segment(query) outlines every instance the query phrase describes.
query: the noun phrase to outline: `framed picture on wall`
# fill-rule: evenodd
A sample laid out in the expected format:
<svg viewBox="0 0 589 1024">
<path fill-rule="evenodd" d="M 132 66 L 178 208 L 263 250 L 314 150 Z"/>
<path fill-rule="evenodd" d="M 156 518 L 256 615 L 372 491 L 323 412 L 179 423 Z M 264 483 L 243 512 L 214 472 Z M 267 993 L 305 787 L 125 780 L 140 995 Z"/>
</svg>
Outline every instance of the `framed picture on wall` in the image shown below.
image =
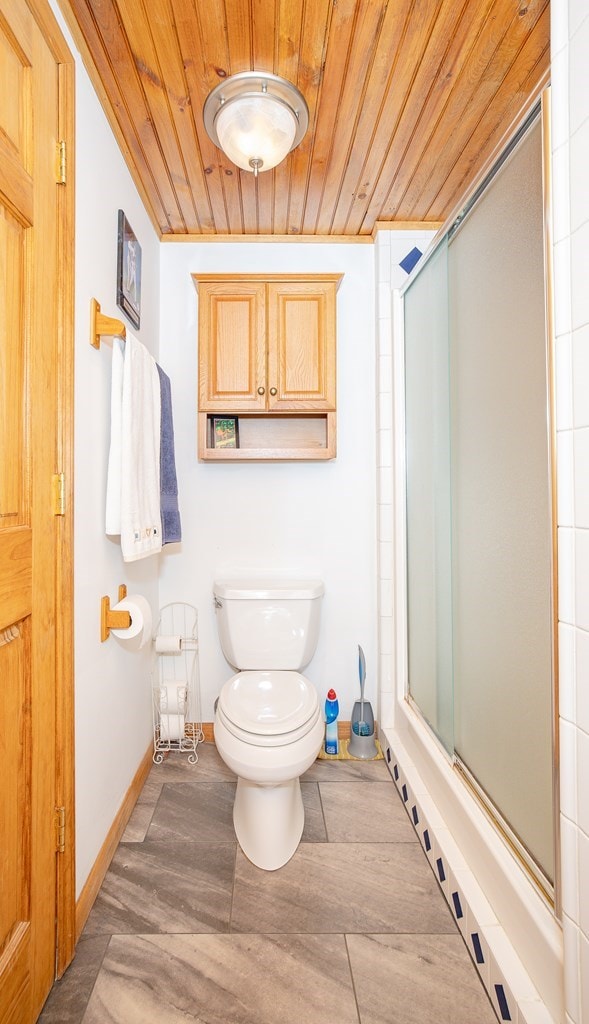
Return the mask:
<svg viewBox="0 0 589 1024">
<path fill-rule="evenodd" d="M 212 419 L 212 447 L 216 449 L 234 449 L 239 447 L 239 425 L 237 417 L 228 417 L 214 416 Z"/>
<path fill-rule="evenodd" d="M 117 304 L 127 317 L 135 328 L 140 329 L 141 283 L 141 247 L 123 211 L 118 210 L 117 273 Z"/>
</svg>

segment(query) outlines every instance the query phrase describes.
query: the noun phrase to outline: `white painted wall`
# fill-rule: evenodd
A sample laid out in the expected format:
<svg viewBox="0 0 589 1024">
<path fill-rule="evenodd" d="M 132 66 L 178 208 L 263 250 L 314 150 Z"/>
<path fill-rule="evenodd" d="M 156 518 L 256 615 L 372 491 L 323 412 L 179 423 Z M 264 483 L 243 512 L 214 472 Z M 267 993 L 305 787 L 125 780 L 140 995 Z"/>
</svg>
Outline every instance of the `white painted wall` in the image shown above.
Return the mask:
<svg viewBox="0 0 589 1024">
<path fill-rule="evenodd" d="M 161 308 L 160 363 L 171 378 L 176 442 L 176 459 L 183 532 L 182 544 L 163 552 L 160 582 L 160 603 L 182 600 L 198 606 L 200 621 L 200 660 L 203 719 L 212 722 L 214 698 L 233 671 L 220 652 L 211 588 L 215 576 L 261 572 L 322 578 L 325 583 L 320 639 L 316 656 L 305 671 L 323 698 L 330 685 L 338 691 L 341 718 L 348 720 L 358 692 L 357 645 L 362 644 L 367 660 L 366 698 L 377 700 L 375 559 L 376 555 L 375 476 L 375 294 L 373 245 L 361 244 L 249 243 L 164 243 L 161 248 Z M 190 274 L 197 272 L 344 273 L 337 297 L 338 369 L 338 453 L 335 461 L 223 464 L 197 462 L 197 294 Z"/>
<path fill-rule="evenodd" d="M 106 472 L 110 434 L 110 380 L 112 343 L 108 339 L 97 352 L 89 343 L 90 298 L 97 298 L 105 315 L 118 316 L 132 329 L 116 305 L 117 211 L 123 208 L 142 248 L 142 294 L 140 339 L 157 358 L 159 318 L 159 243 L 56 3 L 51 4 L 76 60 L 76 136 L 75 143 L 76 235 L 75 278 L 75 534 L 74 538 L 76 850 L 77 895 L 83 886 L 150 741 L 152 727 L 149 649 L 133 654 L 123 650 L 116 638 L 100 643 L 100 598 L 105 594 L 115 603 L 119 584 L 126 583 L 129 593 L 142 593 L 157 612 L 158 556 L 124 565 L 118 543 L 104 534 Z"/>
</svg>

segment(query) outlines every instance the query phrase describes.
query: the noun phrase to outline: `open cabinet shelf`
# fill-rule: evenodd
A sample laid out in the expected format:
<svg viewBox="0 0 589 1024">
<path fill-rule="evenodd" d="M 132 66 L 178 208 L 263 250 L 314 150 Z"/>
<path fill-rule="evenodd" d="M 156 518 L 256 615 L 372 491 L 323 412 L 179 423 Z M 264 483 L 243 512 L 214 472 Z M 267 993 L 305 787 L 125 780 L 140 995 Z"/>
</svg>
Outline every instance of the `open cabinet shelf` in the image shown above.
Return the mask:
<svg viewBox="0 0 589 1024">
<path fill-rule="evenodd" d="M 336 454 L 336 413 L 290 415 L 284 414 L 243 414 L 227 413 L 227 417 L 235 418 L 238 423 L 239 448 L 214 448 L 213 443 L 213 419 L 217 414 L 200 412 L 199 417 L 199 459 L 204 461 L 227 462 L 288 460 L 311 461 L 322 461 L 334 459 Z"/>
</svg>

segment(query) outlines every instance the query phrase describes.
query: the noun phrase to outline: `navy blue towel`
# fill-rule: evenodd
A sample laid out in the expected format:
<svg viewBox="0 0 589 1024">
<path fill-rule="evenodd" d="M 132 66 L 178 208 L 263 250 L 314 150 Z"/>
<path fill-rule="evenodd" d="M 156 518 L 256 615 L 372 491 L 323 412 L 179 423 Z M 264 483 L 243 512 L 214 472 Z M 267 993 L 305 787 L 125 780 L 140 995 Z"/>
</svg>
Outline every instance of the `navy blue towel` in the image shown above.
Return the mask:
<svg viewBox="0 0 589 1024">
<path fill-rule="evenodd" d="M 160 380 L 161 400 L 160 461 L 160 495 L 162 530 L 162 545 L 181 541 L 181 524 L 178 503 L 178 493 L 175 460 L 174 437 L 170 380 L 164 371 L 157 365 Z"/>
</svg>

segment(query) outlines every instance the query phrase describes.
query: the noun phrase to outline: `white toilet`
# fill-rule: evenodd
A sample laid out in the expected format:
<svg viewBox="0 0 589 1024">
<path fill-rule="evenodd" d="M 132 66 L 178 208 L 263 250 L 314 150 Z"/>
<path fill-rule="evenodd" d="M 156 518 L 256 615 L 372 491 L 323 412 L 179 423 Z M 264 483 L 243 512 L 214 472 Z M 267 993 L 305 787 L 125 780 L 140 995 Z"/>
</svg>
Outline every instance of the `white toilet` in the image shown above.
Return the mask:
<svg viewBox="0 0 589 1024">
<path fill-rule="evenodd" d="M 317 644 L 323 584 L 319 581 L 283 581 L 241 580 L 214 583 L 214 591 L 221 648 L 228 662 L 239 671 L 224 684 L 217 703 L 214 725 L 215 742 L 221 757 L 238 777 L 233 817 L 238 842 L 249 860 L 262 869 L 274 870 L 285 864 L 297 849 L 304 826 L 304 813 L 299 778 L 315 760 L 324 739 L 324 724 L 318 695 L 314 685 L 298 672 L 312 659 Z"/>
</svg>

